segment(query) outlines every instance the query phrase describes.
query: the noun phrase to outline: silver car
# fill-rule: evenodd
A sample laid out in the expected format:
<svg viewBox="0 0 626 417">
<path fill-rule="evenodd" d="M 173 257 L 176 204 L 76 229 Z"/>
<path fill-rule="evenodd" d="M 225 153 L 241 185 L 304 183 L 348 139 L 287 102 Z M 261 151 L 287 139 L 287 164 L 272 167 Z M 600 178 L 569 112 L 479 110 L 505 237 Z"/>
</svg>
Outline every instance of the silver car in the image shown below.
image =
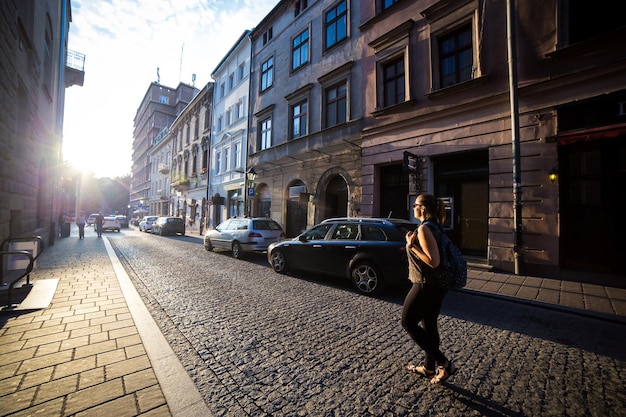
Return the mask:
<svg viewBox="0 0 626 417">
<path fill-rule="evenodd" d="M 139 223 L 139 231 L 148 232 L 146 231 L 151 231 L 152 224 L 158 219 L 158 216 L 144 216 L 142 220 Z"/>
<path fill-rule="evenodd" d="M 277 222 L 270 218 L 240 218 L 234 217 L 223 222 L 214 229 L 207 231 L 204 237 L 204 246 L 207 251 L 211 251 L 215 248 L 223 249 L 231 251 L 234 258 L 241 258 L 245 252 L 259 252 L 266 251 L 270 244 L 285 239 L 285 234 L 282 228 Z"/>
</svg>

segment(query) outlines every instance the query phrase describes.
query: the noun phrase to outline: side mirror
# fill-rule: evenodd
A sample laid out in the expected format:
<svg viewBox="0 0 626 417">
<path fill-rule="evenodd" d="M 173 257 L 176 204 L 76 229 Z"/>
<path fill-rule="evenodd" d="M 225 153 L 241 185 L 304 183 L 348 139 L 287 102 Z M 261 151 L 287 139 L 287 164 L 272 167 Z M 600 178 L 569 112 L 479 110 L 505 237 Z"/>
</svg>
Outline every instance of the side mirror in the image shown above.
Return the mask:
<svg viewBox="0 0 626 417">
<path fill-rule="evenodd" d="M 298 236 L 298 240 L 302 242 L 306 242 L 307 240 L 307 238 L 305 234 L 302 234 Z"/>
</svg>

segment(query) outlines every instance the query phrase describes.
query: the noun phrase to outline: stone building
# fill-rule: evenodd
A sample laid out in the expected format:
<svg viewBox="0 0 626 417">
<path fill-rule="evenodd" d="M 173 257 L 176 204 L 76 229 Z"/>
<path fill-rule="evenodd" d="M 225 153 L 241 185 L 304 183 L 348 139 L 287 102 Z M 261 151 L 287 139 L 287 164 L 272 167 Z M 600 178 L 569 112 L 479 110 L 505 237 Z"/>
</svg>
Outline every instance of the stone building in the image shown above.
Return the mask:
<svg viewBox="0 0 626 417">
<path fill-rule="evenodd" d="M 211 138 L 211 177 L 209 195 L 211 199 L 210 226 L 216 226 L 227 218 L 248 214 L 250 209 L 245 207 L 249 201 L 246 196 L 245 178 L 247 153 L 245 145 L 248 137 L 248 120 L 250 61 L 250 31 L 246 29 L 231 49 L 216 67 L 211 75 L 215 82 L 213 102 L 213 134 Z"/>
<path fill-rule="evenodd" d="M 172 153 L 171 165 L 170 214 L 182 217 L 187 222 L 187 226 L 193 228 L 199 228 L 200 223 L 204 223 L 206 216 L 207 188 L 209 179 L 208 171 L 210 152 L 211 110 L 214 84 L 210 82 L 195 95 L 191 101 L 178 115 L 169 128 L 169 134 L 168 141 L 171 145 Z"/>
<path fill-rule="evenodd" d="M 152 184 L 151 179 L 153 169 L 149 151 L 157 137 L 172 124 L 175 119 L 191 101 L 199 89 L 181 82 L 176 89 L 162 85 L 158 82 L 152 82 L 148 88 L 134 118 L 131 179 L 129 203 L 132 213 L 144 210 L 148 211 L 138 215 L 149 214 L 156 214 L 149 210 L 156 210 L 155 203 L 151 206 L 149 202 L 155 198 L 150 192 Z"/>
<path fill-rule="evenodd" d="M 256 176 L 251 215 L 269 215 L 284 225 L 287 236 L 292 237 L 324 218 L 359 214 L 361 195 L 361 133 L 364 114 L 363 101 L 361 57 L 363 50 L 359 45 L 360 10 L 358 2 L 329 0 L 319 1 L 281 1 L 258 25 L 252 32 L 252 75 L 250 79 L 250 128 L 248 148 L 248 169 L 254 169 Z"/>
<path fill-rule="evenodd" d="M 413 195 L 426 191 L 448 199 L 447 231 L 470 260 L 518 273 L 588 280 L 591 271 L 595 281 L 604 273 L 625 276 L 619 242 L 626 231 L 620 213 L 626 198 L 626 47 L 626 28 L 624 20 L 610 10 L 608 2 L 593 3 L 553 0 L 510 1 L 513 19 L 508 19 L 506 1 L 465 0 L 360 2 L 359 28 L 361 39 L 365 123 L 362 135 L 363 198 L 361 206 L 363 215 L 409 214 Z M 507 23 L 512 23 L 511 37 L 514 54 L 508 52 Z"/>
<path fill-rule="evenodd" d="M 0 240 L 40 234 L 44 241 L 53 245 L 57 219 L 61 213 L 72 214 L 75 208 L 63 204 L 62 193 L 74 194 L 70 179 L 62 177 L 62 134 L 64 115 L 65 89 L 73 85 L 82 85 L 84 78 L 84 55 L 67 49 L 69 27 L 72 20 L 70 0 L 43 0 L 39 1 L 0 1 L 0 101 L 2 105 L 0 112 L 0 146 L 3 150 L 0 157 Z"/>
</svg>

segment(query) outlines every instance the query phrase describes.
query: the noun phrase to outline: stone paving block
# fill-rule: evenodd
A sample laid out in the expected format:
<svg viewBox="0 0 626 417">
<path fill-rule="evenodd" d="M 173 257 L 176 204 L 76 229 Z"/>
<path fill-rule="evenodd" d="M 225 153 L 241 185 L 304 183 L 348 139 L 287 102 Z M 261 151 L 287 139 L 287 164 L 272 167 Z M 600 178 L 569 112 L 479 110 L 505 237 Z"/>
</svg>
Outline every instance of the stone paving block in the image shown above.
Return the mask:
<svg viewBox="0 0 626 417">
<path fill-rule="evenodd" d="M 153 369 L 146 369 L 132 374 L 127 375 L 123 377 L 125 392 L 129 393 L 141 390 L 159 383 L 154 373 Z"/>
<path fill-rule="evenodd" d="M 72 351 L 66 350 L 67 351 L 62 351 L 52 354 L 43 356 L 35 357 L 22 361 L 21 365 L 19 368 L 19 373 L 25 373 L 55 365 L 69 361 L 72 359 Z"/>
<path fill-rule="evenodd" d="M 15 362 L 8 364 L 4 365 L 0 365 L 0 380 L 6 378 L 8 378 L 15 375 L 21 363 L 19 362 Z"/>
<path fill-rule="evenodd" d="M 73 330 L 70 333 L 70 337 L 78 337 L 86 335 L 90 335 L 100 333 L 102 332 L 101 326 L 97 325 L 95 326 L 90 326 Z"/>
<path fill-rule="evenodd" d="M 102 324 L 102 330 L 105 331 L 109 331 L 133 326 L 134 328 L 135 324 L 132 319 L 128 319 L 126 320 L 116 320 L 109 323 L 106 323 Z"/>
<path fill-rule="evenodd" d="M 60 350 L 61 342 L 57 341 L 56 342 L 48 343 L 40 345 L 39 346 L 36 352 L 36 356 L 45 355 L 57 352 Z"/>
<path fill-rule="evenodd" d="M 104 366 L 123 361 L 127 359 L 125 349 L 117 349 L 109 352 L 101 353 L 97 355 L 97 364 L 100 368 L 100 366 Z"/>
<path fill-rule="evenodd" d="M 133 334 L 131 335 L 116 338 L 117 346 L 121 348 L 122 347 L 132 346 L 135 345 L 143 343 L 139 335 L 140 334 Z"/>
<path fill-rule="evenodd" d="M 78 375 L 72 375 L 67 377 L 56 379 L 41 385 L 40 386 L 34 399 L 34 403 L 40 403 L 64 396 L 77 390 L 78 382 Z"/>
<path fill-rule="evenodd" d="M 69 323 L 65 323 L 65 328 L 67 331 L 71 331 L 85 328 L 90 326 L 90 321 L 88 320 L 79 320 L 81 321 L 76 321 Z"/>
<path fill-rule="evenodd" d="M 61 345 L 60 350 L 71 349 L 72 349 L 84 346 L 88 344 L 89 342 L 89 336 L 81 336 L 79 337 L 69 338 L 65 340 L 61 341 Z"/>
<path fill-rule="evenodd" d="M 93 356 L 107 352 L 112 351 L 117 349 L 117 345 L 115 340 L 106 340 L 99 342 L 95 342 L 88 345 L 76 348 L 75 351 L 74 358 L 79 358 L 89 356 Z"/>
<path fill-rule="evenodd" d="M 52 314 L 48 313 L 46 314 L 42 314 L 33 318 L 32 322 L 47 322 L 47 321 L 52 319 Z M 42 311 L 44 311 L 43 309 Z"/>
<path fill-rule="evenodd" d="M 104 315 L 104 316 L 96 318 L 91 319 L 90 321 L 90 325 L 95 325 L 102 324 L 102 325 L 111 323 L 115 322 L 118 318 L 117 316 L 110 316 Z M 103 326 L 102 329 L 104 331 L 110 330 L 108 329 Z"/>
<path fill-rule="evenodd" d="M 97 366 L 96 355 L 78 359 L 72 360 L 68 362 L 58 364 L 55 368 L 53 375 L 54 378 L 58 378 L 79 373 L 96 368 Z"/>
<path fill-rule="evenodd" d="M 536 300 L 538 301 L 555 304 L 559 304 L 560 298 L 560 292 L 555 290 L 545 289 L 544 287 L 538 294 Z"/>
<path fill-rule="evenodd" d="M 26 408 L 31 405 L 35 395 L 38 387 L 33 387 L 25 390 L 21 390 L 5 396 L 0 397 L 0 415 L 8 415 Z"/>
<path fill-rule="evenodd" d="M 41 369 L 26 373 L 24 376 L 20 389 L 24 389 L 28 388 L 42 384 L 51 380 L 54 369 L 52 365 L 51 367 Z"/>
<path fill-rule="evenodd" d="M 39 337 L 28 338 L 26 342 L 24 347 L 31 347 L 38 346 L 49 343 L 60 342 L 67 340 L 70 336 L 70 332 L 59 332 L 57 333 L 52 333 L 47 335 L 43 335 Z"/>
<path fill-rule="evenodd" d="M 25 333 L 31 331 L 35 331 L 41 329 L 42 325 L 42 322 L 34 322 L 26 323 L 18 325 L 14 325 L 10 320 L 5 325 L 6 330 L 3 335 L 8 335 L 18 333 Z"/>
<path fill-rule="evenodd" d="M 587 308 L 596 311 L 609 314 L 615 314 L 613 307 L 609 300 L 604 297 L 599 297 L 593 296 L 586 294 L 584 298 L 585 304 Z"/>
<path fill-rule="evenodd" d="M 60 325 L 62 325 L 64 324 L 61 318 L 52 318 L 48 320 L 43 322 L 42 323 L 42 329 L 49 327 Z"/>
<path fill-rule="evenodd" d="M 75 314 L 83 314 L 88 315 L 86 314 L 100 312 L 100 307 L 96 306 L 85 307 L 81 306 L 78 308 L 77 308 L 74 310 Z"/>
<path fill-rule="evenodd" d="M 591 284 L 583 283 L 582 284 L 582 289 L 584 294 L 594 296 L 607 298 L 607 295 L 605 287 Z"/>
<path fill-rule="evenodd" d="M 626 301 L 615 300 L 614 299 L 612 303 L 615 314 L 616 314 L 623 317 L 626 316 Z"/>
<path fill-rule="evenodd" d="M 171 417 L 172 414 L 171 414 L 169 409 L 167 405 L 162 406 L 155 409 L 144 412 L 142 412 L 141 417 Z"/>
<path fill-rule="evenodd" d="M 101 310 L 98 311 L 85 314 L 85 319 L 87 320 L 91 320 L 99 318 L 106 316 L 106 312 L 101 309 Z"/>
<path fill-rule="evenodd" d="M 2 384 L 0 384 L 0 397 L 10 394 L 16 391 L 21 382 L 23 378 L 23 375 L 19 375 L 8 378 L 2 380 Z"/>
<path fill-rule="evenodd" d="M 24 346 L 26 342 L 25 340 L 18 340 L 14 341 L 12 340 L 8 343 L 0 344 L 0 349 L 3 353 L 4 354 L 21 350 Z"/>
<path fill-rule="evenodd" d="M 584 309 L 585 305 L 583 298 L 583 293 L 565 292 L 561 292 L 561 304 L 575 308 L 579 308 Z"/>
<path fill-rule="evenodd" d="M 113 339 L 116 339 L 137 334 L 138 334 L 137 330 L 135 326 L 130 326 L 119 329 L 111 330 L 109 333 L 109 337 Z"/>
<path fill-rule="evenodd" d="M 51 417 L 63 417 L 62 409 L 63 410 L 63 398 L 58 398 L 53 400 L 43 403 L 35 405 L 17 413 L 11 414 L 11 417 L 30 417 L 34 416 Z"/>
<path fill-rule="evenodd" d="M 102 404 L 122 396 L 123 394 L 123 386 L 121 377 L 94 386 L 68 394 L 66 401 L 65 411 L 66 415 L 71 415 Z M 117 414 L 107 414 L 112 416 Z M 104 416 L 105 414 L 100 414 Z"/>
<path fill-rule="evenodd" d="M 29 348 L 24 348 L 18 351 L 11 352 L 4 354 L 0 354 L 0 366 L 6 365 L 11 363 L 20 362 L 24 360 L 29 359 L 34 357 L 36 352 L 36 347 L 31 347 Z"/>
<path fill-rule="evenodd" d="M 118 362 L 105 366 L 105 373 L 107 380 L 122 377 L 151 367 L 150 361 L 147 356 L 143 356 L 139 357 L 133 358 Z"/>
<path fill-rule="evenodd" d="M 0 333 L 0 351 L 2 350 L 1 348 L 3 344 L 11 343 L 22 340 L 22 331 L 17 333 L 8 334 Z"/>
<path fill-rule="evenodd" d="M 157 385 L 152 386 L 135 393 L 140 412 L 143 412 L 166 404 L 165 398 L 159 386 Z"/>
<path fill-rule="evenodd" d="M 518 297 L 527 299 L 531 300 L 535 300 L 537 296 L 539 293 L 539 287 L 522 286 L 524 287 L 520 287 L 516 295 Z"/>
<path fill-rule="evenodd" d="M 78 389 L 84 389 L 92 386 L 98 384 L 105 382 L 104 367 L 87 370 L 79 374 L 79 385 Z"/>
<path fill-rule="evenodd" d="M 127 395 L 122 397 L 83 411 L 76 414 L 76 417 L 97 417 L 104 416 L 127 417 L 137 416 L 137 406 L 133 395 Z"/>
<path fill-rule="evenodd" d="M 126 353 L 127 358 L 131 358 L 143 355 L 147 354 L 146 353 L 146 351 L 143 345 L 144 344 L 136 344 L 138 345 L 129 346 L 124 348 Z"/>
</svg>

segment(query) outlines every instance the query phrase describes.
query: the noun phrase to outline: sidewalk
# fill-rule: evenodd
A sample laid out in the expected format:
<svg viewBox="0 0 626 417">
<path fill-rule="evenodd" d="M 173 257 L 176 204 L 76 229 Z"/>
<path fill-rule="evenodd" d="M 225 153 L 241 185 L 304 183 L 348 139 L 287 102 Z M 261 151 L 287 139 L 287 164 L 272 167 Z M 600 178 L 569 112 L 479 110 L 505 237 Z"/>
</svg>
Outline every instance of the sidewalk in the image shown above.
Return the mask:
<svg viewBox="0 0 626 417">
<path fill-rule="evenodd" d="M 57 416 L 210 416 L 210 412 L 192 381 L 159 330 L 134 288 L 106 238 L 99 239 L 91 230 L 87 230 L 85 239 L 78 239 L 75 226 L 69 238 L 58 239 L 40 255 L 31 277 L 34 293 L 41 283 L 58 282 L 52 299 L 46 308 L 31 309 L 38 302 L 30 296 L 13 310 L 4 309 L 0 314 L 0 416 L 24 416 L 28 415 Z"/>
<path fill-rule="evenodd" d="M 51 297 L 39 306 L 30 296 L 14 309 L 0 312 L 0 416 L 23 416 L 30 415 L 57 416 L 210 416 L 210 412 L 192 381 L 165 340 L 133 286 L 106 238 L 99 239 L 88 229 L 84 240 L 79 240 L 75 226 L 69 238 L 57 239 L 54 246 L 47 247 L 37 261 L 37 265 L 30 278 L 34 284 L 31 294 L 52 291 Z M 497 273 L 470 268 L 467 287 L 461 291 L 479 295 L 503 297 L 515 302 L 530 303 L 626 324 L 626 289 Z"/>
</svg>

